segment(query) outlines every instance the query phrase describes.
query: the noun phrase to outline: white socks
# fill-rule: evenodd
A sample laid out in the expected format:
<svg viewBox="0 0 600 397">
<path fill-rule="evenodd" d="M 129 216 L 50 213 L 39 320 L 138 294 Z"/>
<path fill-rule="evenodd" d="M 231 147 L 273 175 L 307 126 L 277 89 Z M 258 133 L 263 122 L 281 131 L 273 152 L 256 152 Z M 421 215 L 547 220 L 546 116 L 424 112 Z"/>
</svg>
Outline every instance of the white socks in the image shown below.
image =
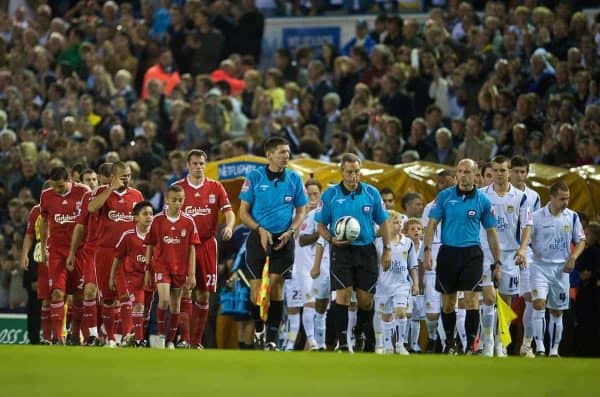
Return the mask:
<svg viewBox="0 0 600 397">
<path fill-rule="evenodd" d="M 307 340 L 313 340 L 315 337 L 315 308 L 311 307 L 304 307 L 302 317 L 302 323 L 304 327 L 305 332 Z"/>
<path fill-rule="evenodd" d="M 320 348 L 326 348 L 326 313 L 321 313 L 315 312 L 315 337 L 316 341 Z"/>
<path fill-rule="evenodd" d="M 396 345 L 401 345 L 405 342 L 406 338 L 408 320 L 405 316 L 405 318 L 396 318 L 396 320 L 395 320 L 398 332 Z"/>
<path fill-rule="evenodd" d="M 545 325 L 545 309 L 539 310 L 534 308 L 532 314 L 533 334 L 536 344 L 536 351 L 541 352 L 545 351 L 544 343 Z M 561 325 L 562 323 L 562 316 L 561 318 Z"/>
<path fill-rule="evenodd" d="M 288 324 L 287 343 L 286 350 L 293 350 L 300 326 L 300 314 L 299 313 L 295 314 L 288 314 Z"/>
</svg>

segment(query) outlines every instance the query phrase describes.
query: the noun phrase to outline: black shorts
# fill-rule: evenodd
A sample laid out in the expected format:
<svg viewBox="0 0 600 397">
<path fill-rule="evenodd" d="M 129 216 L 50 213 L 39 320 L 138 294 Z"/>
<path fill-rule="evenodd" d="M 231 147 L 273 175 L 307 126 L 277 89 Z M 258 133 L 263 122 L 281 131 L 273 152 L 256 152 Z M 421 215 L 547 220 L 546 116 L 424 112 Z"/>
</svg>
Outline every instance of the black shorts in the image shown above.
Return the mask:
<svg viewBox="0 0 600 397">
<path fill-rule="evenodd" d="M 248 236 L 246 250 L 246 264 L 244 272 L 248 279 L 261 279 L 262 273 L 266 258 L 266 254 L 260 243 L 260 239 L 259 235 L 256 231 L 252 231 Z M 290 238 L 285 246 L 278 250 L 271 250 L 269 273 L 279 274 L 285 279 L 291 278 L 291 272 L 294 260 L 294 254 L 295 246 L 294 239 Z M 275 246 L 278 238 L 282 233 L 271 235 Z"/>
<path fill-rule="evenodd" d="M 436 281 L 436 290 L 444 294 L 450 294 L 459 291 L 473 291 L 477 288 L 482 276 L 483 254 L 480 246 L 460 247 L 455 247 L 442 245 L 437 256 Z"/>
<path fill-rule="evenodd" d="M 331 245 L 330 264 L 330 272 L 331 290 L 337 290 L 352 287 L 374 294 L 378 276 L 377 254 L 374 244 L 370 244 L 363 246 L 356 246 L 350 245 L 339 247 Z"/>
</svg>

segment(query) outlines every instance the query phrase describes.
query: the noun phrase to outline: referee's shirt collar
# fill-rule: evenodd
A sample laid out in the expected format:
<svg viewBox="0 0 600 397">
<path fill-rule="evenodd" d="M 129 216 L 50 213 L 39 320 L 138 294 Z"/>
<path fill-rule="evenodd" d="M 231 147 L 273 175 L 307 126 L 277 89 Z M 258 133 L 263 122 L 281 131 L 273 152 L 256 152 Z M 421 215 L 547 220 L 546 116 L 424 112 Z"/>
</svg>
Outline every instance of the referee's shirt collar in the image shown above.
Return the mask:
<svg viewBox="0 0 600 397">
<path fill-rule="evenodd" d="M 269 165 L 265 166 L 265 172 L 267 177 L 270 181 L 277 180 L 278 180 L 282 182 L 285 180 L 285 167 L 282 171 L 278 172 L 274 172 L 270 170 L 269 170 L 268 166 Z"/>
<path fill-rule="evenodd" d="M 463 199 L 463 201 L 475 197 L 475 196 L 477 192 L 476 186 L 473 190 L 469 191 L 464 191 L 459 188 L 457 184 L 455 187 L 455 194 L 459 197 Z"/>
<path fill-rule="evenodd" d="M 355 191 L 350 191 L 344 187 L 343 182 L 340 182 L 339 185 L 341 190 L 344 195 L 355 194 L 361 194 L 362 192 L 362 183 L 359 182 L 358 187 Z"/>
</svg>

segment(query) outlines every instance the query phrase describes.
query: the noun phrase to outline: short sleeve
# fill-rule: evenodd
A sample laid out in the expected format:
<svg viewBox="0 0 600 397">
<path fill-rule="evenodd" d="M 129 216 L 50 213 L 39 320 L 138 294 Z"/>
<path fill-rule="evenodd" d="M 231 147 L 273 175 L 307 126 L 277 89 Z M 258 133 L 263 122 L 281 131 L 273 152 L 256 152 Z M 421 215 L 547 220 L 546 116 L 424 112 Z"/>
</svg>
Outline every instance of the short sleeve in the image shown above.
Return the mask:
<svg viewBox="0 0 600 397">
<path fill-rule="evenodd" d="M 292 175 L 294 175 L 294 179 L 296 179 L 295 184 L 295 189 L 294 204 L 295 208 L 303 207 L 308 203 L 308 199 L 304 185 L 301 178 L 297 173 L 293 172 Z"/>
<path fill-rule="evenodd" d="M 315 221 L 321 224 L 328 225 L 332 222 L 331 215 L 331 197 L 332 188 L 328 188 L 323 194 L 316 210 L 315 215 Z"/>
<path fill-rule="evenodd" d="M 417 255 L 416 248 L 412 242 L 411 240 L 411 245 L 409 251 L 407 261 L 408 268 L 410 269 L 414 268 L 418 266 Z M 420 245 L 423 246 L 423 244 Z"/>
<path fill-rule="evenodd" d="M 574 217 L 572 236 L 572 241 L 577 245 L 580 241 L 585 240 L 585 234 L 579 217 L 577 213 L 573 212 L 573 219 Z"/>
<path fill-rule="evenodd" d="M 523 193 L 522 198 L 520 205 L 520 212 L 519 217 L 522 229 L 523 228 L 533 225 L 532 214 L 531 210 L 527 204 L 527 196 Z"/>
<path fill-rule="evenodd" d="M 254 176 L 256 173 L 255 171 L 251 171 L 246 177 L 242 185 L 240 190 L 239 199 L 248 203 L 251 204 L 254 202 L 254 186 L 256 183 Z"/>
<path fill-rule="evenodd" d="M 377 255 L 378 261 L 380 257 L 381 258 L 383 251 L 383 239 L 381 238 L 377 238 L 374 243 Z"/>
<path fill-rule="evenodd" d="M 438 194 L 433 204 L 429 213 L 429 219 L 433 219 L 437 221 L 440 221 L 443 217 L 444 212 L 443 209 L 443 205 L 446 193 L 443 191 L 439 193 Z"/>
<path fill-rule="evenodd" d="M 301 226 L 300 235 L 313 234 L 316 230 L 316 224 L 315 220 L 314 213 L 306 216 Z"/>
<path fill-rule="evenodd" d="M 190 222 L 191 223 L 193 232 L 191 233 L 190 240 L 190 244 L 193 245 L 200 245 L 201 241 L 200 242 L 199 234 L 196 227 L 194 222 L 191 219 Z"/>
<path fill-rule="evenodd" d="M 116 246 L 117 256 L 117 258 L 122 259 L 124 259 L 127 255 L 127 251 L 128 251 L 127 247 L 126 234 L 124 234 L 120 239 Z"/>
<path fill-rule="evenodd" d="M 158 240 L 157 236 L 159 233 L 159 223 L 155 217 L 151 225 L 150 230 L 146 236 L 144 242 L 147 245 L 155 246 L 157 244 Z"/>
<path fill-rule="evenodd" d="M 42 194 L 40 198 L 40 212 L 41 216 L 45 219 L 47 219 L 49 212 L 49 210 L 47 204 L 47 192 L 42 192 Z"/>
<path fill-rule="evenodd" d="M 218 195 L 219 199 L 219 206 L 220 210 L 224 212 L 227 211 L 231 211 L 232 209 L 228 195 L 223 185 L 219 182 L 217 182 Z"/>
<path fill-rule="evenodd" d="M 480 193 L 481 201 L 482 205 L 481 212 L 482 212 L 481 217 L 481 223 L 485 229 L 489 229 L 495 227 L 497 223 L 496 217 L 490 200 L 482 193 Z"/>
</svg>

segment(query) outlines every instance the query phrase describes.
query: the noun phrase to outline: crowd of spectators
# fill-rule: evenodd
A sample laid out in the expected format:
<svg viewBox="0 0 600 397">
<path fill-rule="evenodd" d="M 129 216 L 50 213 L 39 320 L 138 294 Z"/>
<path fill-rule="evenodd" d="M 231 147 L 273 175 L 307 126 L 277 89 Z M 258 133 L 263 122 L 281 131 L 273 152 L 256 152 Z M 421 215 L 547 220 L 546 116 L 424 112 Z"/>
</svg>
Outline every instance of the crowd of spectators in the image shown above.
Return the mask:
<svg viewBox="0 0 600 397">
<path fill-rule="evenodd" d="M 395 14 L 378 14 L 373 27 L 357 16 L 355 37 L 338 48 L 327 42 L 317 51 L 307 47 L 277 50 L 272 60 L 260 60 L 265 18 L 253 0 L 92 2 L 64 2 L 27 1 L 10 15 L 0 12 L 0 309 L 17 310 L 25 305 L 26 297 L 19 289 L 24 274 L 16 266 L 28 211 L 38 199 L 49 168 L 63 164 L 73 169 L 73 177 L 106 161 L 126 160 L 132 168 L 134 184 L 160 210 L 164 187 L 184 174 L 184 150 L 201 147 L 214 160 L 245 154 L 263 155 L 262 143 L 269 135 L 288 137 L 294 155 L 334 161 L 344 152 L 354 152 L 362 158 L 392 164 L 421 160 L 453 165 L 466 156 L 485 163 L 494 154 L 523 155 L 533 162 L 565 167 L 600 163 L 600 16 L 580 11 L 568 1 L 486 2 L 480 13 L 468 2 L 448 1 L 444 8 L 430 8 L 424 22 Z M 292 2 L 291 14 L 308 14 L 316 1 Z M 275 3 L 289 11 L 287 1 Z"/>
</svg>

